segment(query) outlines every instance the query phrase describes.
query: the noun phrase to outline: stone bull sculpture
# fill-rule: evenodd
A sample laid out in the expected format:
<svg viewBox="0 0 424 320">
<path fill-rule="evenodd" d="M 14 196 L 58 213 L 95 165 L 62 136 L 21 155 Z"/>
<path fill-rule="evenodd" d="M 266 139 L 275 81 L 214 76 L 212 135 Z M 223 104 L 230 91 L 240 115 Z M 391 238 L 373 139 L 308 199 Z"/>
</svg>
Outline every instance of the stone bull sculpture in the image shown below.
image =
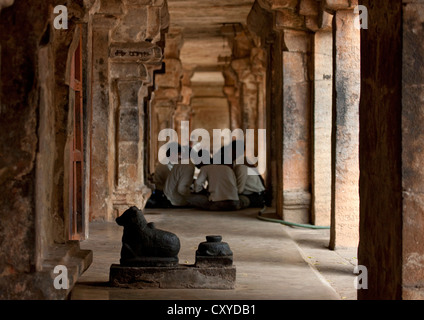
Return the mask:
<svg viewBox="0 0 424 320">
<path fill-rule="evenodd" d="M 147 223 L 142 211 L 134 206 L 128 209 L 120 216 L 116 220 L 117 224 L 124 227 L 122 242 L 121 257 L 120 262 L 121 266 L 152 267 L 173 266 L 178 265 L 178 255 L 180 248 L 180 239 L 174 234 L 160 229 L 156 229 L 153 223 Z"/>
</svg>

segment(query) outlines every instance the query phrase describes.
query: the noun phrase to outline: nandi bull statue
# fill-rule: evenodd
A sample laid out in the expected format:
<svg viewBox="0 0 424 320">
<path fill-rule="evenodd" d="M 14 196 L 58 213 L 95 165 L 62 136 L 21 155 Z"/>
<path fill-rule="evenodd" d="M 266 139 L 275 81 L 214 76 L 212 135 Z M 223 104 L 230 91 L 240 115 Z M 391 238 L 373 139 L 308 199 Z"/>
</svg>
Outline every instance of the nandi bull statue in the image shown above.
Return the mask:
<svg viewBox="0 0 424 320">
<path fill-rule="evenodd" d="M 152 267 L 165 267 L 178 265 L 178 255 L 180 248 L 180 240 L 175 234 L 155 228 L 153 222 L 147 223 L 142 211 L 134 206 L 128 209 L 120 216 L 116 220 L 117 224 L 124 227 L 122 242 L 121 257 L 120 262 L 121 266 Z"/>
</svg>

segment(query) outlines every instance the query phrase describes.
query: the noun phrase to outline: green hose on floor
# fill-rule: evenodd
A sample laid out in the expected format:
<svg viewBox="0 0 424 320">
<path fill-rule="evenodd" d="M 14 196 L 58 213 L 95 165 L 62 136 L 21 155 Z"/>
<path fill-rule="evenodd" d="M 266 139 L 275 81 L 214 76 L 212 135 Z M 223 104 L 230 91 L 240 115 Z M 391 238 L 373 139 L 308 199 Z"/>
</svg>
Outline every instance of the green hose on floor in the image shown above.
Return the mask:
<svg viewBox="0 0 424 320">
<path fill-rule="evenodd" d="M 330 226 L 319 226 L 307 224 L 302 224 L 290 222 L 278 219 L 268 218 L 262 216 L 262 215 L 266 209 L 266 206 L 260 210 L 257 216 L 258 219 L 261 220 L 271 222 L 279 223 L 290 226 L 294 226 L 299 227 L 311 229 L 330 229 Z"/>
</svg>

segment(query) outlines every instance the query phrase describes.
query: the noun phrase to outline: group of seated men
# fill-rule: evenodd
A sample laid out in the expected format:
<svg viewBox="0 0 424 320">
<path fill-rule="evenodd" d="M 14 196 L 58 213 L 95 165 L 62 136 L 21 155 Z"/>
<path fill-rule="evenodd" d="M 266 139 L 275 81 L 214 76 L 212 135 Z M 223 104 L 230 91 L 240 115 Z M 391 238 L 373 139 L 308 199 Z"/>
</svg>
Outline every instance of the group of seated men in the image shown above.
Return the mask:
<svg viewBox="0 0 424 320">
<path fill-rule="evenodd" d="M 210 157 L 206 164 L 202 162 L 195 165 L 191 162 L 188 164 L 160 164 L 156 167 L 153 179 L 155 185 L 155 189 L 152 194 L 147 203 L 146 208 L 192 207 L 205 210 L 218 211 L 230 211 L 242 209 L 249 207 L 257 207 L 262 208 L 265 204 L 265 189 L 261 175 L 248 175 L 248 165 L 235 163 L 236 156 L 234 150 L 232 153 L 232 163 L 225 163 L 223 148 L 219 156 L 221 159 L 220 164 L 216 164 Z M 181 159 L 181 147 L 178 145 L 178 158 Z M 195 170 L 196 166 L 199 170 L 197 177 L 195 177 Z M 205 150 L 199 150 L 198 154 L 200 157 Z"/>
</svg>

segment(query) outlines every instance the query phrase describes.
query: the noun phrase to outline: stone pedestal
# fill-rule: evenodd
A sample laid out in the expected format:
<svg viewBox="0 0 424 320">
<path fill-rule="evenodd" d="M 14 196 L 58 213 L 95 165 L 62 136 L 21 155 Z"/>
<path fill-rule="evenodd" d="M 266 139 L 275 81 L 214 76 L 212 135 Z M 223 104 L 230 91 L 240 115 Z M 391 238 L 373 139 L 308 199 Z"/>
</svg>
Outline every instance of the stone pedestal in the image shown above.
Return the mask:
<svg viewBox="0 0 424 320">
<path fill-rule="evenodd" d="M 194 265 L 181 265 L 174 267 L 123 267 L 113 263 L 110 269 L 110 285 L 115 287 L 134 288 L 151 288 L 174 289 L 234 289 L 236 277 L 236 269 L 234 266 L 226 267 L 197 267 Z"/>
<path fill-rule="evenodd" d="M 164 258 L 164 264 L 158 264 L 159 260 L 155 257 L 155 266 L 149 265 L 151 258 L 146 258 L 145 263 L 139 264 L 143 257 L 139 258 L 135 262 L 138 266 L 112 264 L 110 268 L 110 274 L 109 281 L 110 285 L 115 287 L 138 288 L 193 289 L 234 289 L 236 277 L 236 269 L 233 265 L 233 254 L 229 246 L 226 242 L 221 242 L 222 237 L 218 235 L 206 236 L 207 241 L 200 243 L 196 252 L 196 262 L 194 265 L 170 264 L 170 258 Z"/>
</svg>

